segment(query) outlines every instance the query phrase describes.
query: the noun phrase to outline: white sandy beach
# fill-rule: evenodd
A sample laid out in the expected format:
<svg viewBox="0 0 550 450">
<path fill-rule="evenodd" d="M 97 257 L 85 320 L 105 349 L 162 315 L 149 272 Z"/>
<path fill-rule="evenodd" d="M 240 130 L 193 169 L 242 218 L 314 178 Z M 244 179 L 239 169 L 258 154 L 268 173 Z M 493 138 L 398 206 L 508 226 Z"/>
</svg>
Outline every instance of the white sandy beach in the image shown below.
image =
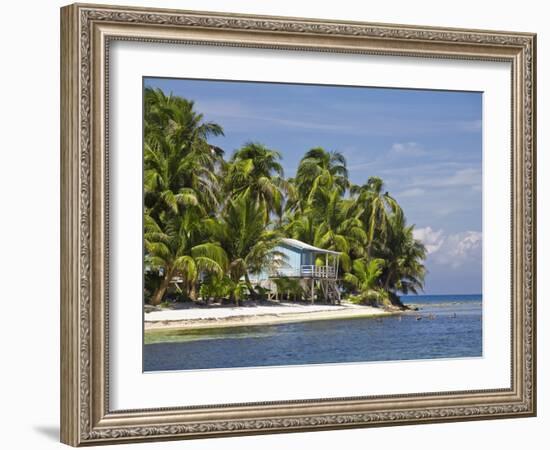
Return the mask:
<svg viewBox="0 0 550 450">
<path fill-rule="evenodd" d="M 144 318 L 146 330 L 177 328 L 207 328 L 246 325 L 261 325 L 316 320 L 325 320 L 339 318 L 366 317 L 392 314 L 392 312 L 380 308 L 344 303 L 337 305 L 318 305 L 287 303 L 281 303 L 273 305 L 243 306 L 238 307 L 226 306 L 218 306 L 172 309 L 168 309 L 146 313 Z"/>
</svg>

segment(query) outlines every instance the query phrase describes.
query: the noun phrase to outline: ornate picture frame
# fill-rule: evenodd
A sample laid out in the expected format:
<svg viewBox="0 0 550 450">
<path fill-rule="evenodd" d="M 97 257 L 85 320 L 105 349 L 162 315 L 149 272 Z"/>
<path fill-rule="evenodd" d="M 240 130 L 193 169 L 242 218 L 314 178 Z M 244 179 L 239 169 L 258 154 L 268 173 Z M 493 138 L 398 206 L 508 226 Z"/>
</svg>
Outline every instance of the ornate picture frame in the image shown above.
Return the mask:
<svg viewBox="0 0 550 450">
<path fill-rule="evenodd" d="M 61 407 L 61 441 L 74 446 L 129 442 L 304 431 L 531 416 L 536 414 L 536 174 L 536 35 L 528 33 L 441 28 L 218 13 L 75 4 L 61 8 Z M 109 266 L 108 218 L 109 154 L 108 68 L 110 43 L 118 40 L 165 43 L 181 43 L 236 47 L 457 59 L 469 61 L 503 61 L 511 64 L 512 132 L 512 213 L 511 386 L 507 389 L 421 393 L 381 396 L 321 399 L 116 411 L 109 408 Z"/>
</svg>

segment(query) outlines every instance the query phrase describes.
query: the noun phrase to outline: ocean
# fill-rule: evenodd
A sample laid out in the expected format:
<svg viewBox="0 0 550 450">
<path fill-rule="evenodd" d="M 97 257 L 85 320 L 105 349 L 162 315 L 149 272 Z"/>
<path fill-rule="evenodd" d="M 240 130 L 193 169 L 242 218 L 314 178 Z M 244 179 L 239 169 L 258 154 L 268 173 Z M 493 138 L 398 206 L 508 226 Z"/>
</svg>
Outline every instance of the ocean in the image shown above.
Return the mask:
<svg viewBox="0 0 550 450">
<path fill-rule="evenodd" d="M 188 331 L 174 334 L 172 342 L 147 343 L 143 347 L 143 371 L 187 370 L 340 363 L 434 359 L 443 358 L 470 358 L 482 356 L 482 295 L 423 295 L 403 296 L 401 300 L 404 304 L 417 306 L 419 311 L 378 318 L 362 318 L 340 319 L 295 323 Z"/>
</svg>

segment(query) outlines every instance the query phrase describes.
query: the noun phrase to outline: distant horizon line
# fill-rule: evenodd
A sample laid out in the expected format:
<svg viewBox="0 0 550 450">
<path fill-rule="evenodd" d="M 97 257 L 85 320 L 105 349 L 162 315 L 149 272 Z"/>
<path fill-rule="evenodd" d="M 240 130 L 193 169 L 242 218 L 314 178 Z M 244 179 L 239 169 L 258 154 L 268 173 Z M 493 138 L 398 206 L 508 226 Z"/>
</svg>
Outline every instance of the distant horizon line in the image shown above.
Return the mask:
<svg viewBox="0 0 550 450">
<path fill-rule="evenodd" d="M 409 294 L 405 294 L 401 295 L 401 297 L 412 296 L 410 297 L 417 296 L 432 296 L 453 295 L 478 295 L 483 296 L 482 292 L 478 293 L 429 293 Z"/>
</svg>

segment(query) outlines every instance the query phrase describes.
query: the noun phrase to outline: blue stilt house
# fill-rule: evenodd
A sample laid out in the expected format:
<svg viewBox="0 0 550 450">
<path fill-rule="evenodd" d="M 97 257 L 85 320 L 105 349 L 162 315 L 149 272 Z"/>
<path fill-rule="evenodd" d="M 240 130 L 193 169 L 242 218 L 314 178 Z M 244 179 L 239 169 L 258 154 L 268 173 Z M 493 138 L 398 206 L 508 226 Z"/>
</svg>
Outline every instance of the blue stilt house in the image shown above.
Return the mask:
<svg viewBox="0 0 550 450">
<path fill-rule="evenodd" d="M 279 298 L 277 290 L 275 280 L 279 278 L 287 278 L 298 279 L 308 298 L 313 302 L 318 299 L 333 303 L 340 303 L 340 295 L 337 284 L 339 259 L 340 253 L 335 251 L 319 248 L 295 239 L 283 238 L 274 251 L 277 255 L 274 259 L 274 263 L 267 273 L 262 275 L 258 278 L 268 282 L 263 284 L 268 286 L 271 292 L 271 297 Z"/>
</svg>

